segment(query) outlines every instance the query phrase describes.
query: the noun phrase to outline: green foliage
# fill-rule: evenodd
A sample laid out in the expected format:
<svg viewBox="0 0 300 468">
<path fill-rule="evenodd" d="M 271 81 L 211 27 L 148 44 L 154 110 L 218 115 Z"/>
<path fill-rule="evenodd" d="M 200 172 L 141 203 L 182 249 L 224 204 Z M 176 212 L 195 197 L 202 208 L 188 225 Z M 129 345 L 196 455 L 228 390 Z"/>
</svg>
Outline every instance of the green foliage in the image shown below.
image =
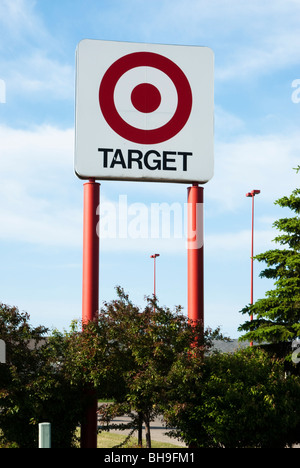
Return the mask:
<svg viewBox="0 0 300 468">
<path fill-rule="evenodd" d="M 69 332 L 54 332 L 44 341 L 44 335 L 48 332 L 44 327 L 30 328 L 28 315 L 8 306 L 0 305 L 0 337 L 7 343 L 7 364 L 0 365 L 0 447 L 37 448 L 37 423 L 45 421 L 52 423 L 52 448 L 68 448 L 74 445 L 77 422 L 81 422 L 90 398 L 89 388 L 99 398 L 112 398 L 113 402 L 99 408 L 105 431 L 117 415 L 128 414 L 132 419 L 127 429 L 139 430 L 143 422 L 148 429 L 146 433 L 147 447 L 151 446 L 149 423 L 156 414 L 164 414 L 169 427 L 175 427 L 171 433 L 192 447 L 279 447 L 299 441 L 300 418 L 299 414 L 300 390 L 299 378 L 285 375 L 282 363 L 263 352 L 252 348 L 232 355 L 211 353 L 213 339 L 222 337 L 218 331 L 204 330 L 201 323 L 191 323 L 178 307 L 174 311 L 159 306 L 155 300 L 149 298 L 143 311 L 134 306 L 121 288 L 117 288 L 118 299 L 104 305 L 97 320 L 79 328 L 74 322 Z"/>
<path fill-rule="evenodd" d="M 34 328 L 29 325 L 29 315 L 21 312 L 15 307 L 0 304 L 0 336 L 6 343 L 7 357 L 6 364 L 0 364 L 0 446 L 27 448 L 38 448 L 38 422 L 50 422 L 52 429 L 52 447 L 57 448 L 67 448 L 71 447 L 79 417 L 78 417 L 81 394 L 77 389 L 71 386 L 67 376 L 61 371 L 57 357 L 62 346 L 60 339 L 53 336 L 51 343 L 44 338 L 48 330 L 42 326 Z"/>
<path fill-rule="evenodd" d="M 241 339 L 252 341 L 274 343 L 295 340 L 300 334 L 300 216 L 300 189 L 295 189 L 289 197 L 284 197 L 276 201 L 276 204 L 283 208 L 289 208 L 295 215 L 283 218 L 276 221 L 273 226 L 281 232 L 273 241 L 280 247 L 255 256 L 255 260 L 266 263 L 267 267 L 261 272 L 260 277 L 274 280 L 274 289 L 267 292 L 264 298 L 257 300 L 255 304 L 246 306 L 241 312 L 245 314 L 253 314 L 253 321 L 247 321 L 238 330 L 246 332 Z"/>
<path fill-rule="evenodd" d="M 165 398 L 169 390 L 168 374 L 173 366 L 186 366 L 191 354 L 202 357 L 204 351 L 209 345 L 209 337 L 214 336 L 210 331 L 203 335 L 202 324 L 197 323 L 191 324 L 181 312 L 180 306 L 174 312 L 167 308 L 161 308 L 153 299 L 148 299 L 146 307 L 142 310 L 132 304 L 128 297 L 121 288 L 117 288 L 118 299 L 105 304 L 99 315 L 98 320 L 85 326 L 82 333 L 75 334 L 70 338 L 69 361 L 67 365 L 71 378 L 76 380 L 83 375 L 97 390 L 97 398 L 114 397 L 115 403 L 106 407 L 102 406 L 100 413 L 102 418 L 108 423 L 120 408 L 126 413 L 133 415 L 133 409 L 138 418 L 132 416 L 132 428 L 136 429 L 143 421 L 147 427 L 158 411 L 160 401 Z"/>
<path fill-rule="evenodd" d="M 169 427 L 177 427 L 170 432 L 173 436 L 181 439 L 191 447 L 204 448 L 279 448 L 299 441 L 300 417 L 299 413 L 300 393 L 300 379 L 294 376 L 286 377 L 282 363 L 277 360 L 270 359 L 268 355 L 262 351 L 249 348 L 234 354 L 222 354 L 214 353 L 205 359 L 204 363 L 194 376 L 188 371 L 187 380 L 178 390 L 174 389 L 174 394 L 167 404 L 164 414 Z M 183 396 L 183 387 L 188 389 Z"/>
<path fill-rule="evenodd" d="M 6 440 L 11 444 L 15 444 L 21 447 L 28 447 L 35 437 L 35 429 L 32 423 L 32 418 L 36 414 L 32 411 L 32 393 L 31 388 L 34 377 L 40 370 L 42 366 L 41 349 L 36 346 L 36 342 L 41 342 L 46 331 L 43 327 L 32 329 L 29 325 L 28 321 L 29 317 L 26 313 L 22 313 L 15 307 L 10 307 L 0 303 L 0 337 L 6 342 L 6 364 L 0 365 L 0 419 L 1 439 Z"/>
</svg>

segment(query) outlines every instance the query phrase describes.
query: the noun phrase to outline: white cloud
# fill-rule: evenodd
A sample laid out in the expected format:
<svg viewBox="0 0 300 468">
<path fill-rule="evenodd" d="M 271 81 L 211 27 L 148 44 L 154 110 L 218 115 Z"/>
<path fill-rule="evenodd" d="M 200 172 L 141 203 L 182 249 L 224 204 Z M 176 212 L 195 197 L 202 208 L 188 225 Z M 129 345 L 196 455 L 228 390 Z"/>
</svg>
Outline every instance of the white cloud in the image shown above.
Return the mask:
<svg viewBox="0 0 300 468">
<path fill-rule="evenodd" d="M 234 232 L 219 233 L 213 234 L 208 234 L 205 239 L 205 250 L 211 258 L 216 255 L 219 259 L 223 256 L 228 256 L 229 253 L 231 258 L 245 258 L 249 256 L 251 241 L 251 229 L 246 230 L 242 230 Z M 261 252 L 273 248 L 272 241 L 275 237 L 274 232 L 271 228 L 269 229 L 255 229 L 255 248 L 256 252 Z"/>
<path fill-rule="evenodd" d="M 10 92 L 17 96 L 24 95 L 24 93 L 33 95 L 35 99 L 40 99 L 42 95 L 44 100 L 51 99 L 68 99 L 70 100 L 74 98 L 74 66 L 68 65 L 49 58 L 46 54 L 39 51 L 35 51 L 28 55 L 17 60 L 7 61 L 5 67 L 6 71 L 6 79 Z"/>
<path fill-rule="evenodd" d="M 24 51 L 24 46 L 33 41 L 37 43 L 40 41 L 44 40 L 47 35 L 45 28 L 40 18 L 35 12 L 35 7 L 36 1 L 30 0 L 1 0 L 0 5 L 0 21 L 2 36 L 6 40 L 1 42 L 0 50 L 6 51 L 9 45 L 12 46 L 23 42 L 23 53 Z"/>
<path fill-rule="evenodd" d="M 215 126 L 215 134 L 218 135 L 218 138 L 227 138 L 233 134 L 233 133 L 240 132 L 245 130 L 245 122 L 237 116 L 223 109 L 223 108 L 216 104 L 214 108 Z"/>
<path fill-rule="evenodd" d="M 0 143 L 1 147 L 0 166 L 1 181 L 0 190 L 0 220 L 1 224 L 0 237 L 47 245 L 67 245 L 80 246 L 82 239 L 82 189 L 73 171 L 73 152 L 74 130 L 62 130 L 48 126 L 38 127 L 30 131 L 18 130 L 1 126 L 0 131 Z M 216 167 L 215 176 L 205 187 L 205 211 L 207 216 L 216 218 L 232 211 L 238 212 L 245 204 L 245 193 L 255 187 L 261 190 L 259 203 L 269 209 L 276 199 L 291 192 L 297 185 L 299 176 L 291 169 L 299 163 L 298 150 L 300 146 L 300 138 L 297 133 L 289 136 L 278 135 L 254 136 L 246 135 L 229 143 L 218 142 L 216 146 Z M 172 230 L 170 239 L 152 238 L 149 231 L 147 238 L 107 239 L 102 240 L 102 248 L 106 250 L 133 250 L 158 247 L 163 251 L 184 253 L 186 246 L 183 227 L 183 237 L 178 239 L 174 238 Z M 249 244 L 249 230 L 241 230 L 234 232 L 227 232 L 221 235 L 208 233 L 205 246 L 209 252 L 226 250 L 238 253 Z M 274 237 L 271 221 L 267 228 L 263 218 L 257 227 L 256 244 L 259 251 L 264 250 Z M 139 202 L 144 202 L 150 214 L 148 185 L 139 184 Z M 111 202 L 110 184 L 102 194 L 102 201 Z M 163 199 L 164 192 L 162 189 L 160 203 L 167 200 L 171 207 L 170 198 Z M 178 189 L 175 185 L 174 194 L 178 193 Z M 69 191 L 75 196 L 74 201 Z"/>
<path fill-rule="evenodd" d="M 253 189 L 261 190 L 260 198 L 261 202 L 270 204 L 280 197 L 291 193 L 296 187 L 299 182 L 299 177 L 293 169 L 299 164 L 299 155 L 300 139 L 299 132 L 288 135 L 273 134 L 256 136 L 250 135 L 244 135 L 229 143 L 217 142 L 215 149 L 215 176 L 205 187 L 206 197 L 210 200 L 215 200 L 221 209 L 230 210 L 237 210 L 244 201 L 245 193 Z"/>
<path fill-rule="evenodd" d="M 1 239 L 14 240 L 38 244 L 51 245 L 79 246 L 82 241 L 81 227 L 82 219 L 81 206 L 72 200 L 71 193 L 76 194 L 75 185 L 76 177 L 73 171 L 73 130 L 61 130 L 51 127 L 40 127 L 30 131 L 18 130 L 7 127 L 0 127 L 0 144 L 1 148 L 0 167 L 1 182 L 0 187 L 0 222 L 1 226 L 0 235 Z M 73 193 L 72 178 L 74 183 L 74 191 Z"/>
<path fill-rule="evenodd" d="M 288 66 L 297 64 L 300 52 L 300 46 L 298 38 L 298 32 L 294 30 L 281 32 L 275 31 L 268 37 L 261 38 L 261 44 L 254 43 L 249 45 L 244 44 L 242 48 L 237 47 L 228 64 L 216 68 L 216 80 L 226 81 L 234 81 L 244 79 L 250 80 L 253 76 L 264 75 L 270 75 L 275 71 L 282 69 Z"/>
<path fill-rule="evenodd" d="M 0 45 L 1 63 L 1 73 L 6 82 L 9 93 L 19 97 L 28 94 L 39 100 L 43 92 L 45 99 L 73 99 L 74 93 L 74 61 L 71 56 L 72 64 L 58 61 L 59 55 L 58 51 L 61 46 L 58 40 L 48 28 L 36 11 L 36 2 L 31 0 L 0 0 L 0 25 L 3 39 Z M 56 57 L 52 58 L 53 49 L 56 49 Z"/>
<path fill-rule="evenodd" d="M 187 0 L 183 2 L 179 0 L 161 2 L 157 10 L 157 20 L 153 23 L 147 24 L 147 33 L 151 40 L 159 34 L 174 37 L 182 43 L 201 45 L 212 47 L 216 54 L 216 80 L 236 82 L 242 79 L 250 80 L 254 76 L 269 74 L 286 66 L 298 64 L 300 49 L 298 28 L 300 19 L 300 5 L 298 0 L 276 0 L 269 2 L 258 0 L 232 0 L 228 2 L 221 0 Z M 136 27 L 140 28 L 146 26 L 143 22 Z"/>
<path fill-rule="evenodd" d="M 74 129 L 63 130 L 50 126 L 42 126 L 27 130 L 16 129 L 2 125 L 0 128 L 0 143 L 1 147 L 0 164 L 1 175 L 10 177 L 14 176 L 21 177 L 33 175 L 35 178 L 40 172 L 46 177 L 49 168 L 65 168 L 73 164 Z"/>
</svg>

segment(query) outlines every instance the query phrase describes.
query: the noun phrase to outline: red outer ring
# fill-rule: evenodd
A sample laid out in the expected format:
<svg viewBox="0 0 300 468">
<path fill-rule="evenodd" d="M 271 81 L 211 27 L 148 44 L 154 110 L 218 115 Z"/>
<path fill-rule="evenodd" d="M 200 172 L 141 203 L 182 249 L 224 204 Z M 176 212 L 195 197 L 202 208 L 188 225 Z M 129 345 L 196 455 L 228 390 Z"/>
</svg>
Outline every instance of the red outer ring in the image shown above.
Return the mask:
<svg viewBox="0 0 300 468">
<path fill-rule="evenodd" d="M 192 92 L 188 81 L 185 75 L 179 67 L 169 59 L 161 55 L 150 52 L 136 52 L 124 56 L 113 63 L 107 70 L 102 79 L 99 90 L 99 101 L 101 110 L 104 117 L 109 126 L 118 134 L 127 140 L 141 144 L 156 144 L 168 140 L 176 135 L 184 126 L 189 118 L 192 107 Z M 156 129 L 148 130 L 140 129 L 132 126 L 123 120 L 117 111 L 114 101 L 114 90 L 117 83 L 121 76 L 129 70 L 140 66 L 145 66 L 157 68 L 166 74 L 172 81 L 176 89 L 178 97 L 178 104 L 175 112 L 172 118 L 164 125 Z"/>
</svg>

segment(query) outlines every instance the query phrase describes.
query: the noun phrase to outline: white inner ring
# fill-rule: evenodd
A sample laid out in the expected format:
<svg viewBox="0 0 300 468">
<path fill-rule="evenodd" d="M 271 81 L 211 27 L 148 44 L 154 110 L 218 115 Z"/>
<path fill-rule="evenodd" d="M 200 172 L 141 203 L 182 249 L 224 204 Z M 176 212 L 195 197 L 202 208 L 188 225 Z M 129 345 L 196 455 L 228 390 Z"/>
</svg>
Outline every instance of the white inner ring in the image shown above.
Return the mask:
<svg viewBox="0 0 300 468">
<path fill-rule="evenodd" d="M 176 89 L 171 79 L 164 73 L 156 68 L 147 66 L 142 66 L 131 69 L 122 75 L 115 86 L 114 95 L 114 100 L 115 106 L 120 116 L 129 124 L 138 129 L 149 130 L 159 128 L 169 122 L 176 110 L 178 102 L 178 98 Z M 134 88 L 143 83 L 148 83 L 153 85 L 159 90 L 161 97 L 161 102 L 158 108 L 154 111 L 150 113 L 144 113 L 137 110 L 133 105 L 131 99 L 131 94 Z"/>
</svg>

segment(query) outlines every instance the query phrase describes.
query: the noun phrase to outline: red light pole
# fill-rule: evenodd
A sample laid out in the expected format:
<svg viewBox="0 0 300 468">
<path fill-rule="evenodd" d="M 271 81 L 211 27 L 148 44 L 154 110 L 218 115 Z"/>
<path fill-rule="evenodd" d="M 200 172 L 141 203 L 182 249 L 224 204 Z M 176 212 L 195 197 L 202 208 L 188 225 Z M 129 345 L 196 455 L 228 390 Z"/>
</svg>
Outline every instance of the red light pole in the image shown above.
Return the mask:
<svg viewBox="0 0 300 468">
<path fill-rule="evenodd" d="M 253 305 L 253 266 L 254 246 L 254 199 L 255 195 L 260 194 L 260 190 L 251 190 L 253 191 L 247 193 L 245 197 L 252 197 L 252 215 L 251 244 L 251 284 L 250 291 L 251 289 L 250 298 L 250 304 Z M 253 319 L 253 314 L 251 314 L 250 317 L 250 321 L 254 320 Z M 250 346 L 253 346 L 253 342 L 250 342 Z"/>
<path fill-rule="evenodd" d="M 156 258 L 160 256 L 160 254 L 154 254 L 149 257 L 154 259 L 154 299 L 156 296 Z"/>
</svg>

